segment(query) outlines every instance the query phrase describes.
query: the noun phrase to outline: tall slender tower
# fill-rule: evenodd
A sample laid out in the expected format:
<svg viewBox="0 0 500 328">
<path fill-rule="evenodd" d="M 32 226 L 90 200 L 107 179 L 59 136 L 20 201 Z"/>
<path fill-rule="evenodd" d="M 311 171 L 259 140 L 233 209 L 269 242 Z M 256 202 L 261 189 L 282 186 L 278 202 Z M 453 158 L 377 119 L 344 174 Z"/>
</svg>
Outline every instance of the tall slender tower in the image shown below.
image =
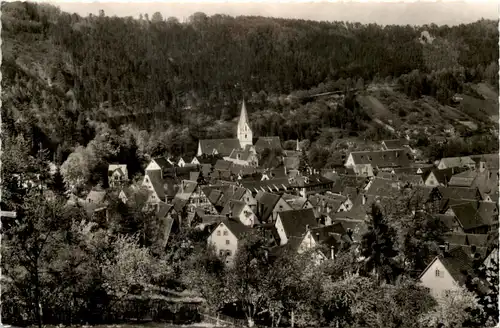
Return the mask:
<svg viewBox="0 0 500 328">
<path fill-rule="evenodd" d="M 245 101 L 243 100 L 240 117 L 237 128 L 237 137 L 240 143 L 241 148 L 245 148 L 245 146 L 250 145 L 252 145 L 253 135 L 249 124 L 247 112 L 245 104 Z"/>
</svg>

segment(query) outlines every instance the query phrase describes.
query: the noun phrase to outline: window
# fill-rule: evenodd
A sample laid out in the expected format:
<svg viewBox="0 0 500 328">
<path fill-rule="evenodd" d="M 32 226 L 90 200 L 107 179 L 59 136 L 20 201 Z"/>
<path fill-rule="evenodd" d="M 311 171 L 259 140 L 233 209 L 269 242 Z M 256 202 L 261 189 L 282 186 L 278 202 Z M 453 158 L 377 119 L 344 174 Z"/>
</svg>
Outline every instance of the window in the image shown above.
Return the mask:
<svg viewBox="0 0 500 328">
<path fill-rule="evenodd" d="M 220 250 L 219 253 L 220 256 L 224 256 L 224 250 Z"/>
<path fill-rule="evenodd" d="M 227 256 L 231 256 L 231 251 L 229 250 L 227 250 L 226 253 Z"/>
<path fill-rule="evenodd" d="M 228 234 L 228 232 L 226 229 L 223 234 L 225 236 L 229 235 Z"/>
<path fill-rule="evenodd" d="M 230 243 L 230 241 L 228 240 L 226 240 L 226 245 L 229 245 Z"/>
<path fill-rule="evenodd" d="M 438 277 L 442 277 L 444 276 L 444 272 L 440 271 L 441 270 L 437 269 L 435 271 L 435 276 Z"/>
<path fill-rule="evenodd" d="M 221 236 L 221 231 L 217 231 L 217 236 Z"/>
</svg>

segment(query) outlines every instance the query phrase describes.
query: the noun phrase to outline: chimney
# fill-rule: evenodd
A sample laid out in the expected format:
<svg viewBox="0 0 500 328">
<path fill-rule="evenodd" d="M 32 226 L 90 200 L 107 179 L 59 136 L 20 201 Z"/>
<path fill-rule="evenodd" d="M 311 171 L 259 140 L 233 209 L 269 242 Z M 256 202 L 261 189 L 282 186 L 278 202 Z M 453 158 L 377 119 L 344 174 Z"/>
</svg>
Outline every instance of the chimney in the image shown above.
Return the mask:
<svg viewBox="0 0 500 328">
<path fill-rule="evenodd" d="M 309 224 L 306 224 L 306 232 L 310 230 L 309 228 Z"/>
<path fill-rule="evenodd" d="M 362 195 L 362 205 L 365 205 L 366 203 L 366 199 L 367 201 L 366 196 L 367 195 Z"/>
<path fill-rule="evenodd" d="M 334 246 L 331 246 L 331 259 L 333 260 L 335 255 L 334 248 Z"/>
</svg>

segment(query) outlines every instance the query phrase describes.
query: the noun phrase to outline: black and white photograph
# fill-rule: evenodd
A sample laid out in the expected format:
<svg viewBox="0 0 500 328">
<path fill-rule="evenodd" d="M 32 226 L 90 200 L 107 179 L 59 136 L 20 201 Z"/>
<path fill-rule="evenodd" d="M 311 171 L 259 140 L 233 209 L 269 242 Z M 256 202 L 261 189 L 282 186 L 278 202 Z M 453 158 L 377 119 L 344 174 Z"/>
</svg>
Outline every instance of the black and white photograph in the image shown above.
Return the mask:
<svg viewBox="0 0 500 328">
<path fill-rule="evenodd" d="M 499 1 L 327 2 L 230 1 L 224 2 L 93 2 L 61 1 L 1 1 L 0 237 L 0 328 L 490 328 L 499 327 Z"/>
</svg>

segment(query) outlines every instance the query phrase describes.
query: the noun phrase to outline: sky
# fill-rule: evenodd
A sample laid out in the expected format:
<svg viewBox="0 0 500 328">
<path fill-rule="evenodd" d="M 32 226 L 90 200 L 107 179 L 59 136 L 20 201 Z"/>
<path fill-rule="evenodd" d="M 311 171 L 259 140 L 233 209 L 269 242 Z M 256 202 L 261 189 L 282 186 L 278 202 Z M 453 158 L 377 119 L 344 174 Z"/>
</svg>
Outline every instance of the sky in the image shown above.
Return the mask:
<svg viewBox="0 0 500 328">
<path fill-rule="evenodd" d="M 165 18 L 173 16 L 183 21 L 196 12 L 203 12 L 208 15 L 219 14 L 225 14 L 233 16 L 246 15 L 252 15 L 315 20 L 360 22 L 361 23 L 375 23 L 383 25 L 393 24 L 404 25 L 420 25 L 434 23 L 438 25 L 454 25 L 476 21 L 482 18 L 489 19 L 499 19 L 499 1 L 489 0 L 461 2 L 455 1 L 383 2 L 368 1 L 360 2 L 305 2 L 251 1 L 201 2 L 173 2 L 169 1 L 147 2 L 84 2 L 55 0 L 50 2 L 60 7 L 64 11 L 86 16 L 90 13 L 97 14 L 102 8 L 107 16 L 130 16 L 137 17 L 141 14 L 149 13 L 150 18 L 157 10 Z"/>
</svg>

